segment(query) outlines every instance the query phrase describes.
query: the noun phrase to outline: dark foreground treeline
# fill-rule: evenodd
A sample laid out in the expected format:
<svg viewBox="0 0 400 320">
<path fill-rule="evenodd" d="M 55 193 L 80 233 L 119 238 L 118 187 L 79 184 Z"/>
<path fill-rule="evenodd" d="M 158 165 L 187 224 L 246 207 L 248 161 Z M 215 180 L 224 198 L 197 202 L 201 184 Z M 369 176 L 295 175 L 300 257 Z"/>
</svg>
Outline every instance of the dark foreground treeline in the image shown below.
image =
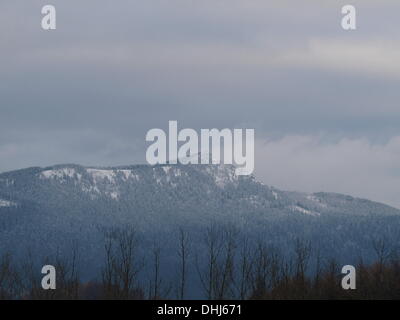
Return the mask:
<svg viewBox="0 0 400 320">
<path fill-rule="evenodd" d="M 68 258 L 64 259 L 58 255 L 41 262 L 52 265 L 56 268 L 56 290 L 44 290 L 41 285 L 42 279 L 41 269 L 31 254 L 21 263 L 16 263 L 10 253 L 0 254 L 0 299 L 186 299 L 190 280 L 195 276 L 205 298 L 210 299 L 400 299 L 400 260 L 396 251 L 383 240 L 375 240 L 370 243 L 376 255 L 375 263 L 364 264 L 361 258 L 356 266 L 356 290 L 344 290 L 341 285 L 342 279 L 345 275 L 341 273 L 342 266 L 333 259 L 322 259 L 321 253 L 313 247 L 310 242 L 298 239 L 293 241 L 291 254 L 283 253 L 276 248 L 264 242 L 244 237 L 234 228 L 219 228 L 212 226 L 205 231 L 200 244 L 194 245 L 189 233 L 180 228 L 177 234 L 175 255 L 177 263 L 174 267 L 176 274 L 173 281 L 164 279 L 162 269 L 163 249 L 161 245 L 154 245 L 147 252 L 145 257 L 139 253 L 142 243 L 138 234 L 133 228 L 104 230 L 104 260 L 101 267 L 101 274 L 96 281 L 84 282 L 80 280 L 78 265 L 78 249 L 73 249 Z"/>
</svg>

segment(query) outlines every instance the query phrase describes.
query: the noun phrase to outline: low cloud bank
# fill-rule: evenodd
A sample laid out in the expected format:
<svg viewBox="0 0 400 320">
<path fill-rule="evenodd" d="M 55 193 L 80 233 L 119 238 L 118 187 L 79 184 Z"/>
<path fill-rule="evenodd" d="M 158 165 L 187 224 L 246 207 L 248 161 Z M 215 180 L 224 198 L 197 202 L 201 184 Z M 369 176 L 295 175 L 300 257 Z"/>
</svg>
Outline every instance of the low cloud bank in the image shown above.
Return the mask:
<svg viewBox="0 0 400 320">
<path fill-rule="evenodd" d="M 346 138 L 335 142 L 325 142 L 321 136 L 303 136 L 293 135 L 276 140 L 256 141 L 256 167 L 255 171 L 258 179 L 269 185 L 284 189 L 312 192 L 323 191 L 339 192 L 382 202 L 400 208 L 399 188 L 400 184 L 400 136 L 393 137 L 384 144 L 374 144 L 366 139 L 350 139 Z"/>
</svg>

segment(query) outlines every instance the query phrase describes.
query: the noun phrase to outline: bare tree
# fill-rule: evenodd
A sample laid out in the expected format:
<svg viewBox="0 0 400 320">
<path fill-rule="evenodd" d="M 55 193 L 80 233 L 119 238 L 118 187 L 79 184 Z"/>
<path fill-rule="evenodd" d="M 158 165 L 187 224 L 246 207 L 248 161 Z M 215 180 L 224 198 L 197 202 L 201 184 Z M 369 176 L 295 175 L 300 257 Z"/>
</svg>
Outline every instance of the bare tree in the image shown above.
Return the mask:
<svg viewBox="0 0 400 320">
<path fill-rule="evenodd" d="M 105 252 L 106 256 L 105 261 L 105 265 L 102 273 L 103 283 L 105 290 L 105 294 L 107 298 L 120 299 L 142 298 L 142 292 L 136 287 L 139 273 L 143 266 L 143 261 L 139 257 L 138 253 L 139 239 L 134 228 L 125 228 L 123 229 L 112 229 L 106 232 L 106 237 Z"/>
<path fill-rule="evenodd" d="M 257 298 L 261 296 L 275 286 L 279 282 L 283 275 L 287 270 L 282 264 L 281 260 L 280 253 L 277 248 L 272 245 L 266 244 L 263 240 L 259 240 L 256 245 L 255 252 L 252 259 L 253 268 L 251 276 L 253 288 L 253 297 Z"/>
<path fill-rule="evenodd" d="M 238 261 L 238 270 L 236 273 L 236 278 L 235 285 L 237 294 L 236 294 L 239 299 L 243 300 L 247 298 L 249 294 L 251 286 L 251 277 L 253 270 L 252 255 L 250 243 L 248 236 L 244 236 L 241 242 L 240 255 Z"/>
<path fill-rule="evenodd" d="M 179 291 L 178 295 L 179 299 L 183 300 L 185 295 L 186 284 L 187 272 L 187 266 L 189 254 L 189 245 L 190 245 L 188 233 L 181 227 L 179 229 L 179 241 L 178 256 L 180 260 Z"/>
<path fill-rule="evenodd" d="M 316 249 L 315 256 L 315 268 L 314 275 L 315 273 L 314 280 L 314 288 L 318 293 L 320 289 L 320 279 L 322 271 L 322 266 L 321 259 L 322 261 L 321 255 L 321 251 L 319 247 Z"/>
<path fill-rule="evenodd" d="M 305 274 L 308 267 L 308 263 L 310 258 L 311 252 L 311 243 L 306 241 L 304 241 L 299 238 L 297 238 L 295 242 L 295 249 L 294 247 L 295 255 L 296 275 L 298 279 L 303 280 L 305 279 Z"/>
<path fill-rule="evenodd" d="M 113 248 L 113 239 L 106 234 L 104 247 L 105 251 L 105 263 L 102 272 L 103 291 L 106 298 L 112 298 L 117 296 L 117 292 L 115 292 L 117 289 L 117 283 L 116 276 L 114 270 L 114 265 L 116 265 L 116 259 L 115 254 Z"/>
<path fill-rule="evenodd" d="M 297 285 L 295 286 L 297 294 L 297 297 L 301 298 L 305 298 L 307 293 L 307 277 L 306 273 L 308 268 L 308 264 L 310 259 L 311 253 L 311 244 L 309 241 L 305 241 L 299 238 L 297 238 L 295 242 L 295 246 L 294 250 L 295 256 L 295 266 L 296 270 L 295 279 Z"/>
<path fill-rule="evenodd" d="M 0 300 L 7 299 L 13 299 L 19 297 L 19 276 L 12 262 L 11 254 L 7 253 L 0 257 Z"/>
<path fill-rule="evenodd" d="M 388 261 L 393 254 L 394 252 L 384 237 L 380 237 L 382 238 L 377 238 L 372 241 L 373 248 L 377 257 L 377 269 L 375 275 L 376 285 L 378 290 L 381 290 L 384 285 L 383 280 L 384 266 Z"/>
<path fill-rule="evenodd" d="M 262 240 L 259 240 L 257 244 L 255 249 L 255 253 L 252 259 L 253 261 L 254 268 L 251 276 L 252 280 L 253 290 L 253 295 L 257 296 L 267 291 L 267 287 L 268 267 L 268 253 L 267 248 L 265 244 Z"/>
<path fill-rule="evenodd" d="M 388 242 L 383 238 L 377 238 L 372 240 L 372 244 L 373 248 L 378 260 L 377 261 L 380 266 L 381 266 L 386 263 L 392 254 L 392 251 L 388 244 Z"/>
<path fill-rule="evenodd" d="M 216 227 L 215 225 L 211 225 L 206 231 L 204 241 L 206 252 L 206 263 L 205 270 L 202 270 L 202 265 L 199 260 L 199 258 L 196 254 L 196 267 L 201 283 L 206 295 L 209 300 L 214 299 L 216 294 L 215 292 L 216 272 L 216 268 L 218 259 L 221 254 L 223 247 L 223 241 L 222 241 L 220 228 Z"/>
<path fill-rule="evenodd" d="M 66 299 L 78 299 L 79 293 L 79 275 L 77 267 L 78 259 L 78 248 L 76 244 L 74 244 L 72 250 L 72 255 L 66 260 L 58 255 L 56 260 L 55 267 L 57 271 L 57 281 L 61 289 L 62 287 L 62 296 L 59 298 Z"/>
<path fill-rule="evenodd" d="M 216 261 L 216 274 L 215 281 L 214 285 L 217 299 L 222 299 L 231 298 L 234 293 L 234 280 L 235 258 L 237 243 L 238 232 L 236 228 L 232 226 L 229 226 L 223 229 L 222 236 L 222 245 L 223 250 L 220 259 Z"/>
<path fill-rule="evenodd" d="M 161 256 L 162 250 L 160 244 L 155 242 L 152 249 L 153 271 L 153 278 L 150 282 L 149 294 L 148 295 L 149 299 L 157 300 L 160 299 L 166 299 L 169 295 L 171 291 L 172 287 L 170 283 L 164 283 L 164 279 L 162 279 L 161 274 Z"/>
<path fill-rule="evenodd" d="M 198 256 L 196 256 L 196 268 L 203 288 L 208 299 L 224 299 L 235 296 L 235 279 L 234 275 L 235 265 L 235 259 L 237 244 L 237 240 L 238 234 L 237 229 L 232 226 L 216 227 L 215 225 L 211 225 L 206 231 L 204 239 L 205 251 L 205 259 L 203 265 L 199 261 Z"/>
</svg>

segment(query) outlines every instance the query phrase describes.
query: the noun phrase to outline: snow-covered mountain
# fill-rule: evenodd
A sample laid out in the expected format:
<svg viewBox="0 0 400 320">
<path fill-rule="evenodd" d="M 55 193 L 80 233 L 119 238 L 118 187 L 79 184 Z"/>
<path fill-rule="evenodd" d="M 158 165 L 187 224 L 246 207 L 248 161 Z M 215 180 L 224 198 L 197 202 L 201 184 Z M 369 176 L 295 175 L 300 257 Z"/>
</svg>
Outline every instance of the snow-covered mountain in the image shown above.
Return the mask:
<svg viewBox="0 0 400 320">
<path fill-rule="evenodd" d="M 362 254 L 368 257 L 372 254 L 369 246 L 372 238 L 384 235 L 390 243 L 400 243 L 400 210 L 376 202 L 333 193 L 306 193 L 282 191 L 258 182 L 254 176 L 237 176 L 232 165 L 179 165 L 141 165 L 118 167 L 85 167 L 77 165 L 60 165 L 44 168 L 35 167 L 0 174 L 0 251 L 12 251 L 24 256 L 28 250 L 44 256 L 57 252 L 66 252 L 74 244 L 79 244 L 83 264 L 89 273 L 95 269 L 104 246 L 100 230 L 104 228 L 132 225 L 141 232 L 147 244 L 157 239 L 173 250 L 177 227 L 184 226 L 196 237 L 201 232 L 202 228 L 211 224 L 230 224 L 255 237 L 262 237 L 284 249 L 290 240 L 302 236 L 318 244 L 326 255 L 335 254 L 356 259 Z"/>
<path fill-rule="evenodd" d="M 131 215 L 153 214 L 162 216 L 158 209 L 165 211 L 169 206 L 175 211 L 183 208 L 193 210 L 198 208 L 189 205 L 194 201 L 200 208 L 207 208 L 214 215 L 227 214 L 226 209 L 238 211 L 242 208 L 248 210 L 245 214 L 250 216 L 253 211 L 262 214 L 266 220 L 270 216 L 282 214 L 305 215 L 314 216 L 342 214 L 367 216 L 368 215 L 400 215 L 400 210 L 379 203 L 344 195 L 324 192 L 310 194 L 306 193 L 282 191 L 265 185 L 257 181 L 254 176 L 237 176 L 233 165 L 166 165 L 152 166 L 144 165 L 120 167 L 85 167 L 77 165 L 59 165 L 45 168 L 31 168 L 0 174 L 0 206 L 17 208 L 29 203 L 48 210 L 58 210 L 62 208 L 64 214 L 81 207 L 94 206 L 99 203 L 107 203 L 111 208 L 103 208 L 109 214 L 116 214 L 111 210 L 114 206 L 140 210 Z M 237 213 L 231 212 L 233 218 Z M 192 220 L 193 215 L 187 212 Z"/>
<path fill-rule="evenodd" d="M 174 204 L 178 206 L 196 200 L 202 207 L 210 205 L 210 201 L 218 208 L 223 210 L 225 206 L 238 205 L 252 211 L 261 211 L 266 217 L 271 214 L 286 213 L 315 216 L 334 214 L 369 215 L 400 215 L 400 210 L 378 203 L 345 195 L 321 192 L 312 194 L 296 192 L 286 192 L 265 185 L 257 181 L 254 176 L 235 176 L 235 168 L 231 165 L 168 165 L 150 166 L 144 165 L 120 167 L 86 167 L 75 165 L 58 165 L 53 167 L 41 168 L 31 168 L 0 174 L 0 207 L 17 207 L 29 201 L 47 209 L 56 209 L 65 206 L 66 213 L 70 210 L 79 208 L 83 200 L 87 206 L 94 205 L 98 202 L 107 202 L 112 206 L 124 204 L 129 207 L 134 208 L 154 197 L 159 198 L 165 197 L 162 202 L 179 202 Z M 164 210 L 167 203 L 161 203 Z M 152 208 L 145 208 L 148 212 Z M 76 198 L 82 201 L 75 202 Z"/>
</svg>

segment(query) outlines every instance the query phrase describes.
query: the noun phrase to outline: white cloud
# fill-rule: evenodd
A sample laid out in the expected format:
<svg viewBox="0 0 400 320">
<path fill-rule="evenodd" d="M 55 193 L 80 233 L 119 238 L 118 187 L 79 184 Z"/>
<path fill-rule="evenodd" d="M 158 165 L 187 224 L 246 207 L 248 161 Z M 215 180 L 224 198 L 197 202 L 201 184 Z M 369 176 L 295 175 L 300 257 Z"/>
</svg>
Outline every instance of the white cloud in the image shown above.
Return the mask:
<svg viewBox="0 0 400 320">
<path fill-rule="evenodd" d="M 324 69 L 330 71 L 351 73 L 356 72 L 385 76 L 400 77 L 400 46 L 394 43 L 376 40 L 363 41 L 328 39 L 312 39 L 307 47 L 302 49 L 296 49 L 282 53 L 277 59 L 277 63 L 290 67 L 297 66 L 308 68 L 310 67 Z"/>
<path fill-rule="evenodd" d="M 324 191 L 344 193 L 386 203 L 395 206 L 400 207 L 399 189 L 400 185 L 400 136 L 393 137 L 385 144 L 373 144 L 366 139 L 343 139 L 339 141 L 327 143 L 319 136 L 287 136 L 278 140 L 260 141 L 256 142 L 256 174 L 258 178 L 267 184 L 284 189 L 313 192 Z"/>
</svg>

